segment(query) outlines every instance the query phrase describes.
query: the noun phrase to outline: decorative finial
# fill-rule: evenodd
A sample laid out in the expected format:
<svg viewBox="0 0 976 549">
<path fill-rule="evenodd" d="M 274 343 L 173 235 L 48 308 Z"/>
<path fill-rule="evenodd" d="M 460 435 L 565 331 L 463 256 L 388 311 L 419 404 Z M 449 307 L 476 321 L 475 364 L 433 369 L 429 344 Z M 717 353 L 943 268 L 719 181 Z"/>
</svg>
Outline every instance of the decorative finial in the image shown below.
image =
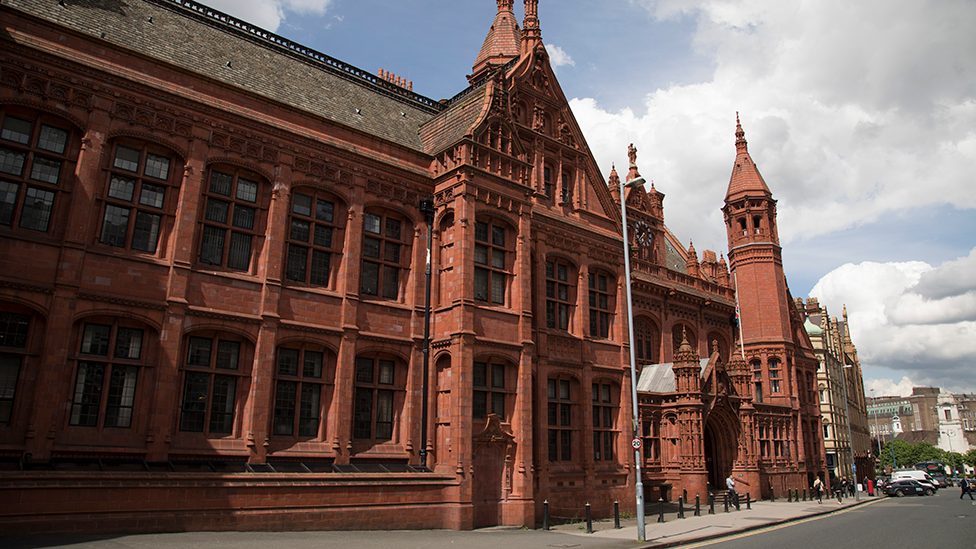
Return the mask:
<svg viewBox="0 0 976 549">
<path fill-rule="evenodd" d="M 741 153 L 745 152 L 746 153 L 748 152 L 747 147 L 747 142 L 745 139 L 745 135 L 744 131 L 741 126 L 738 110 L 736 113 L 736 125 L 737 125 L 735 134 L 736 136 L 736 144 L 737 152 Z"/>
<path fill-rule="evenodd" d="M 631 142 L 628 148 L 628 156 L 631 168 L 636 166 L 637 150 Z"/>
</svg>

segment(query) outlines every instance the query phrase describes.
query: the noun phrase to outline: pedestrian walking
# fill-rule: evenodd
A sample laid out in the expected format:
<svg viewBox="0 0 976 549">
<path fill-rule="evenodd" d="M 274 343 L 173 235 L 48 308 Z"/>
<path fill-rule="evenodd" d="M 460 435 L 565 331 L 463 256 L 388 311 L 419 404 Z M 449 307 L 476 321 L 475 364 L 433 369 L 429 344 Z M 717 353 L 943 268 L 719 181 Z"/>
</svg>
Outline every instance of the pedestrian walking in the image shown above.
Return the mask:
<svg viewBox="0 0 976 549">
<path fill-rule="evenodd" d="M 823 483 L 819 475 L 815 480 L 813 484 L 813 488 L 816 494 L 817 500 L 818 500 L 818 504 L 822 504 L 822 494 L 824 487 Z"/>
<path fill-rule="evenodd" d="M 960 484 L 961 488 L 961 492 L 960 499 L 964 499 L 962 497 L 968 494 L 971 500 L 975 499 L 972 492 L 973 488 L 972 482 L 968 478 L 964 476 L 961 480 Z"/>
</svg>

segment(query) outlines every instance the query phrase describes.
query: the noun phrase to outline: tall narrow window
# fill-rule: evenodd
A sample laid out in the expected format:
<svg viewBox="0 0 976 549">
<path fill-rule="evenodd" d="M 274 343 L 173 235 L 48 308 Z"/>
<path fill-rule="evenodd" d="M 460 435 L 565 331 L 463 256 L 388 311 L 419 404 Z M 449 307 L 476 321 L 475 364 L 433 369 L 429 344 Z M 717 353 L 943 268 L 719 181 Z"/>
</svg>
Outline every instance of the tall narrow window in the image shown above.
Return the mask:
<svg viewBox="0 0 976 549">
<path fill-rule="evenodd" d="M 604 383 L 593 383 L 592 388 L 593 449 L 595 461 L 612 461 L 614 457 L 614 440 L 615 436 L 614 425 L 614 420 L 617 414 L 616 397 L 614 386 Z"/>
<path fill-rule="evenodd" d="M 573 387 L 571 380 L 556 378 L 547 380 L 547 389 L 548 405 L 547 412 L 548 434 L 548 458 L 550 462 L 561 461 L 571 461 L 573 457 L 573 450 L 574 412 L 575 402 L 572 392 Z"/>
<path fill-rule="evenodd" d="M 180 422 L 180 431 L 201 432 L 212 435 L 229 434 L 233 432 L 237 395 L 238 381 L 243 374 L 241 365 L 247 362 L 242 354 L 248 351 L 239 340 L 217 334 L 209 337 L 195 336 L 188 337 L 184 373 L 183 399 Z"/>
<path fill-rule="evenodd" d="M 507 401 L 513 390 L 506 381 L 506 368 L 504 364 L 488 362 L 475 362 L 474 367 L 473 386 L 474 386 L 472 407 L 474 418 L 482 418 L 490 414 L 497 414 L 502 421 L 506 420 Z"/>
<path fill-rule="evenodd" d="M 320 348 L 301 347 L 299 348 L 279 348 L 277 358 L 275 399 L 274 406 L 273 431 L 275 435 L 296 436 L 303 438 L 315 438 L 319 436 L 323 406 L 325 401 L 326 381 L 325 374 L 328 366 L 325 362 L 329 356 Z"/>
<path fill-rule="evenodd" d="M 78 362 L 69 423 L 76 426 L 102 426 L 108 428 L 129 428 L 132 424 L 137 381 L 141 362 L 146 354 L 145 346 L 148 341 L 143 328 L 121 325 L 117 322 L 103 323 L 84 323 L 82 328 Z"/>
<path fill-rule="evenodd" d="M 394 360 L 364 357 L 358 357 L 356 363 L 353 420 L 353 438 L 358 439 L 366 439 L 377 442 L 387 441 L 393 438 L 395 414 L 396 407 L 400 405 L 397 395 L 401 374 Z"/>
<path fill-rule="evenodd" d="M 105 191 L 99 242 L 108 246 L 121 247 L 153 254 L 157 252 L 161 236 L 166 228 L 165 220 L 175 212 L 179 181 L 177 159 L 166 151 L 145 144 L 125 142 L 116 145 L 109 166 L 108 180 Z"/>
<path fill-rule="evenodd" d="M 546 262 L 546 320 L 548 328 L 563 330 L 569 330 L 569 322 L 572 304 L 574 298 L 575 289 L 570 280 L 570 273 L 571 269 L 568 264 L 560 261 L 551 260 Z"/>
<path fill-rule="evenodd" d="M 639 320 L 635 322 L 634 331 L 636 358 L 647 363 L 657 363 L 657 350 L 659 347 L 657 332 L 652 324 L 645 320 Z"/>
<path fill-rule="evenodd" d="M 205 193 L 203 219 L 199 259 L 201 263 L 225 267 L 230 270 L 247 271 L 251 270 L 251 256 L 255 237 L 263 234 L 264 200 L 259 179 L 255 176 L 240 170 L 211 169 L 208 186 Z"/>
<path fill-rule="evenodd" d="M 22 365 L 27 351 L 27 344 L 31 315 L 0 311 L 0 424 L 9 424 L 12 419 L 17 387 Z"/>
<path fill-rule="evenodd" d="M 590 272 L 588 278 L 589 294 L 590 336 L 600 338 L 608 338 L 610 334 L 611 323 L 615 306 L 611 289 L 610 278 L 605 272 Z"/>
<path fill-rule="evenodd" d="M 571 178 L 570 174 L 564 172 L 561 176 L 561 181 L 560 198 L 561 202 L 567 204 L 571 202 L 572 198 L 572 187 Z"/>
<path fill-rule="evenodd" d="M 404 259 L 408 257 L 407 247 L 403 242 L 403 233 L 406 224 L 400 219 L 386 214 L 374 213 L 364 213 L 363 253 L 361 290 L 363 294 L 395 300 L 399 298 L 400 282 Z"/>
<path fill-rule="evenodd" d="M 69 126 L 59 119 L 22 109 L 8 107 L 2 114 L 0 128 L 0 225 L 47 233 L 51 227 L 59 194 L 64 191 L 78 153 L 78 147 L 72 143 Z"/>
<path fill-rule="evenodd" d="M 547 198 L 551 198 L 553 193 L 552 192 L 553 188 L 552 177 L 552 169 L 548 166 L 544 166 L 543 171 L 543 193 Z"/>
<path fill-rule="evenodd" d="M 501 305 L 505 304 L 509 257 L 507 245 L 507 232 L 504 227 L 488 222 L 475 222 L 475 243 L 474 296 L 476 300 Z"/>
<path fill-rule="evenodd" d="M 287 279 L 316 286 L 329 287 L 333 263 L 332 259 L 336 251 L 341 248 L 342 238 L 339 228 L 335 222 L 337 215 L 335 201 L 307 194 L 295 193 L 293 196 L 289 227 L 285 274 Z"/>
<path fill-rule="evenodd" d="M 780 393 L 780 374 L 779 363 L 777 359 L 768 359 L 768 365 L 770 381 L 770 387 L 771 393 Z"/>
</svg>

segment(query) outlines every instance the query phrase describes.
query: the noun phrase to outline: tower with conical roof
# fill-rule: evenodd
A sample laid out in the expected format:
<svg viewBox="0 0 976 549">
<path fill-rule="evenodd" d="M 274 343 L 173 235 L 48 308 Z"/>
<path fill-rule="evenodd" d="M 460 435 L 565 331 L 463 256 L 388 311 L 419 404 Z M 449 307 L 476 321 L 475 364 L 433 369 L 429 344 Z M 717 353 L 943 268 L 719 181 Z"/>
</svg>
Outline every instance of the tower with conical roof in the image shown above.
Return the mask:
<svg viewBox="0 0 976 549">
<path fill-rule="evenodd" d="M 747 346 L 753 343 L 778 343 L 792 341 L 788 304 L 789 300 L 776 221 L 776 202 L 748 151 L 747 142 L 737 113 L 736 142 L 737 153 L 726 196 L 723 210 L 729 245 L 729 263 L 738 296 L 741 313 L 740 327 L 743 343 Z"/>
<path fill-rule="evenodd" d="M 512 60 L 520 57 L 522 45 L 522 33 L 517 22 L 513 9 L 514 0 L 497 0 L 498 11 L 486 38 L 473 66 L 473 72 L 468 78 L 471 83 L 477 82 L 491 72 L 492 68 L 502 66 Z"/>
</svg>

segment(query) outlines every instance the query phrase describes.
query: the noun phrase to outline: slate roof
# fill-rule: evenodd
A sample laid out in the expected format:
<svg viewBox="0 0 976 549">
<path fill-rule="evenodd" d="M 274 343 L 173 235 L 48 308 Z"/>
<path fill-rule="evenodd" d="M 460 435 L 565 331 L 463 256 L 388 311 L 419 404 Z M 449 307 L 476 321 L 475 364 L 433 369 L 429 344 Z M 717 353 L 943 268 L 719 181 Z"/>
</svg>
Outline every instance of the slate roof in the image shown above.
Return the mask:
<svg viewBox="0 0 976 549">
<path fill-rule="evenodd" d="M 422 125 L 419 131 L 423 149 L 427 154 L 434 155 L 461 139 L 477 121 L 483 109 L 486 98 L 487 80 L 464 91 L 465 95 L 455 97 L 448 109 L 429 120 Z"/>
<path fill-rule="evenodd" d="M 675 392 L 676 386 L 673 368 L 674 362 L 649 365 L 644 365 L 639 377 L 637 389 L 639 392 L 656 393 L 670 393 Z M 701 372 L 704 372 L 711 358 L 702 358 L 700 361 Z"/>
<path fill-rule="evenodd" d="M 57 0 L 5 0 L 3 7 L 23 12 L 160 61 L 269 99 L 368 133 L 418 151 L 422 150 L 418 127 L 445 108 L 437 102 L 382 80 L 372 74 L 190 0 L 65 0 L 63 7 Z"/>
</svg>

